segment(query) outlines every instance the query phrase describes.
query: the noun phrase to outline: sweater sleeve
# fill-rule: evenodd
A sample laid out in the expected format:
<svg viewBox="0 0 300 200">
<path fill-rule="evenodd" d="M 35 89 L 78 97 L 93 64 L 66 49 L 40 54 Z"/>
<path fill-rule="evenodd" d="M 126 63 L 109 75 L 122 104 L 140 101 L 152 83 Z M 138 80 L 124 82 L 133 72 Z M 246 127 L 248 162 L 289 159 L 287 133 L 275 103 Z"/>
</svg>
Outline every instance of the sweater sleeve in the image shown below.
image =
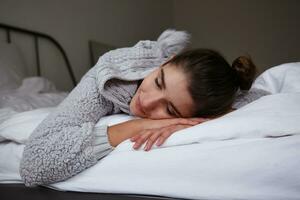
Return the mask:
<svg viewBox="0 0 300 200">
<path fill-rule="evenodd" d="M 112 111 L 113 107 L 112 103 L 99 94 L 94 77 L 86 75 L 81 81 L 71 92 L 61 104 L 57 108 L 53 113 L 46 117 L 32 133 L 24 149 L 23 156 L 20 165 L 20 175 L 26 186 L 32 186 L 42 184 L 49 184 L 65 180 L 79 173 L 85 169 L 95 164 L 100 159 L 112 151 L 113 147 L 109 143 L 107 137 L 107 126 L 103 126 L 95 127 L 95 125 L 100 118 L 108 114 Z"/>
<path fill-rule="evenodd" d="M 260 89 L 252 88 L 248 91 L 239 92 L 236 97 L 235 101 L 232 107 L 236 109 L 238 109 L 260 98 L 267 95 L 270 95 L 271 93 L 267 91 Z"/>
</svg>

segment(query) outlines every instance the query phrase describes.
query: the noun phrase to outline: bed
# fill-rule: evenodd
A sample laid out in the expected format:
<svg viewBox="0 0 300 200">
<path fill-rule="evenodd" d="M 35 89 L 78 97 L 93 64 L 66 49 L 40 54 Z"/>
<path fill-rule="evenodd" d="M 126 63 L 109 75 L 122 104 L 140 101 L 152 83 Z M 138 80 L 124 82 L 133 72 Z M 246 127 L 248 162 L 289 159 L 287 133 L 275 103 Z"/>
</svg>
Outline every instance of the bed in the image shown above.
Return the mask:
<svg viewBox="0 0 300 200">
<path fill-rule="evenodd" d="M 187 129 L 179 131 L 171 137 L 161 146 L 153 146 L 152 151 L 133 150 L 131 141 L 127 140 L 118 145 L 116 149 L 94 166 L 65 181 L 30 189 L 15 183 L 22 183 L 18 171 L 18 167 L 23 149 L 27 139 L 34 129 L 54 108 L 46 106 L 16 113 L 10 113 L 7 109 L 2 116 L 11 116 L 3 119 L 0 125 L 0 159 L 7 162 L 0 162 L 0 195 L 10 199 L 23 197 L 28 198 L 38 198 L 50 196 L 54 198 L 75 199 L 95 198 L 110 199 L 273 199 L 300 199 L 300 159 L 300 123 L 300 62 L 297 63 L 287 63 L 274 67 L 260 75 L 255 81 L 251 90 L 262 89 L 271 93 L 224 116 Z M 103 117 L 96 125 L 119 123 L 134 118 L 123 114 Z"/>
<path fill-rule="evenodd" d="M 43 108 L 51 108 L 57 105 L 67 96 L 69 91 L 77 84 L 74 73 L 69 60 L 65 51 L 58 41 L 46 34 L 35 31 L 0 23 L 0 35 L 1 36 L 0 47 L 0 124 L 10 117 L 20 113 Z M 27 188 L 19 181 L 7 181 L 2 175 L 0 182 L 0 193 L 1 199 L 36 199 L 43 199 L 50 195 L 54 198 L 73 199 L 141 199 L 147 199 L 155 197 L 150 195 L 137 195 L 121 194 L 64 192 L 47 188 L 42 186 L 35 188 Z M 99 43 L 91 40 L 89 43 L 91 58 L 91 62 L 94 63 L 96 58 L 113 47 L 108 45 Z M 55 80 L 57 71 L 62 71 L 64 78 L 67 82 L 62 82 L 61 77 Z M 0 164 L 0 174 L 6 174 L 4 166 Z M 52 77 L 47 74 L 48 67 L 52 68 Z M 45 54 L 50 54 L 50 61 L 45 60 Z M 157 195 L 155 199 L 168 199 Z M 3 152 L 3 146 L 5 142 L 0 143 Z M 18 149 L 19 145 L 17 143 L 13 143 Z M 3 157 L 1 157 L 0 162 L 4 162 Z M 56 69 L 52 66 L 59 66 Z M 54 76 L 54 80 L 50 80 Z"/>
</svg>

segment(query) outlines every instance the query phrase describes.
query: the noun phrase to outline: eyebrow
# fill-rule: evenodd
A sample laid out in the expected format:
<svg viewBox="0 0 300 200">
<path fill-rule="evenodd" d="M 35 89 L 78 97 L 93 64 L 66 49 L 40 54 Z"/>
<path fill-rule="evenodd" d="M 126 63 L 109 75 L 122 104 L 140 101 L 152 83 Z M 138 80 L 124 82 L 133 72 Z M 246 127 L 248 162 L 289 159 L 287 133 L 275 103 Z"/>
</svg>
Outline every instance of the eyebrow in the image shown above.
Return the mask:
<svg viewBox="0 0 300 200">
<path fill-rule="evenodd" d="M 162 88 L 165 89 L 166 89 L 165 79 L 165 75 L 162 67 L 161 70 L 161 76 Z M 179 117 L 182 117 L 182 115 L 179 111 L 174 105 L 172 102 L 169 102 L 171 106 L 175 111 Z"/>
</svg>

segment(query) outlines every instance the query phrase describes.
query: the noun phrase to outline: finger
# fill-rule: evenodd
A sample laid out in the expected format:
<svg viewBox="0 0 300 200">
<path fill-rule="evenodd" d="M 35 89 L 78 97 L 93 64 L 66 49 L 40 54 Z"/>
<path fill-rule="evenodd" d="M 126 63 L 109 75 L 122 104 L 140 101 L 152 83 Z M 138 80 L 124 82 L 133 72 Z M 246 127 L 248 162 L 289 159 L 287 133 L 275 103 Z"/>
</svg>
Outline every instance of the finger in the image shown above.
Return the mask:
<svg viewBox="0 0 300 200">
<path fill-rule="evenodd" d="M 187 123 L 190 121 L 186 118 L 174 118 L 170 119 L 167 119 L 168 122 L 169 120 L 169 125 L 174 125 L 183 123 Z"/>
<path fill-rule="evenodd" d="M 157 132 L 153 134 L 149 137 L 145 146 L 144 149 L 146 151 L 150 150 L 153 145 L 157 140 L 159 137 L 161 133 L 161 131 L 157 131 Z"/>
<path fill-rule="evenodd" d="M 130 141 L 134 142 L 135 141 L 142 136 L 139 134 L 136 135 L 130 138 Z"/>
<path fill-rule="evenodd" d="M 191 120 L 195 122 L 196 124 L 193 125 L 199 124 L 210 120 L 212 119 L 206 118 L 188 118 Z"/>
<path fill-rule="evenodd" d="M 182 124 L 186 124 L 193 125 L 198 124 L 194 121 L 190 120 L 187 118 L 173 118 L 171 119 L 166 119 L 166 123 L 167 122 L 165 126 L 177 125 Z"/>
<path fill-rule="evenodd" d="M 202 122 L 200 122 L 195 120 L 187 119 L 187 122 L 185 123 L 181 123 L 177 125 L 188 125 L 193 126 L 198 124 Z"/>
<path fill-rule="evenodd" d="M 195 121 L 199 122 L 203 122 L 207 120 L 207 118 L 191 118 L 189 119 Z"/>
<path fill-rule="evenodd" d="M 187 118 L 177 118 L 177 123 L 173 125 L 184 124 L 193 125 L 197 122 L 195 121 L 193 121 Z"/>
<path fill-rule="evenodd" d="M 145 142 L 151 134 L 151 132 L 152 131 L 149 130 L 145 131 L 141 136 L 140 134 L 140 138 L 138 138 L 133 147 L 135 149 L 141 148 L 140 147 L 141 145 L 145 143 Z"/>
<path fill-rule="evenodd" d="M 169 135 L 160 135 L 160 136 L 157 141 L 156 144 L 157 146 L 161 146 L 171 134 Z"/>
<path fill-rule="evenodd" d="M 159 146 L 163 144 L 165 140 L 164 141 L 163 137 L 159 137 L 156 143 L 157 146 Z"/>
<path fill-rule="evenodd" d="M 175 127 L 176 126 L 174 126 L 166 128 L 162 134 L 160 134 L 159 138 L 157 140 L 156 145 L 159 146 L 164 143 L 165 140 L 177 130 Z"/>
<path fill-rule="evenodd" d="M 156 145 L 159 146 L 163 144 L 168 137 L 177 131 L 185 128 L 191 127 L 191 125 L 171 125 L 173 126 L 166 127 L 164 131 L 157 140 Z"/>
</svg>

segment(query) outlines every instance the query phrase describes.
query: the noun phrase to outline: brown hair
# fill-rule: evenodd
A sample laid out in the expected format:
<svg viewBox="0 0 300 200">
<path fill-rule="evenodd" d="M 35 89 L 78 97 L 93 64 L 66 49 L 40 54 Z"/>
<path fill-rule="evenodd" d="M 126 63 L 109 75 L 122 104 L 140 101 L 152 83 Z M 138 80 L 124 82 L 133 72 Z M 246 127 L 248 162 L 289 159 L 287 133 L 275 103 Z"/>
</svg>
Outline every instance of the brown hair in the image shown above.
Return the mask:
<svg viewBox="0 0 300 200">
<path fill-rule="evenodd" d="M 224 114 L 230 110 L 235 98 L 236 93 L 238 89 L 243 90 L 249 90 L 256 74 L 256 68 L 250 57 L 242 56 L 234 60 L 231 66 L 219 52 L 209 49 L 195 49 L 193 50 L 186 51 L 175 56 L 166 63 L 165 64 L 169 63 L 173 64 L 183 70 L 187 74 L 189 83 L 188 89 L 195 103 L 195 111 L 194 116 L 201 117 L 213 117 Z"/>
</svg>

